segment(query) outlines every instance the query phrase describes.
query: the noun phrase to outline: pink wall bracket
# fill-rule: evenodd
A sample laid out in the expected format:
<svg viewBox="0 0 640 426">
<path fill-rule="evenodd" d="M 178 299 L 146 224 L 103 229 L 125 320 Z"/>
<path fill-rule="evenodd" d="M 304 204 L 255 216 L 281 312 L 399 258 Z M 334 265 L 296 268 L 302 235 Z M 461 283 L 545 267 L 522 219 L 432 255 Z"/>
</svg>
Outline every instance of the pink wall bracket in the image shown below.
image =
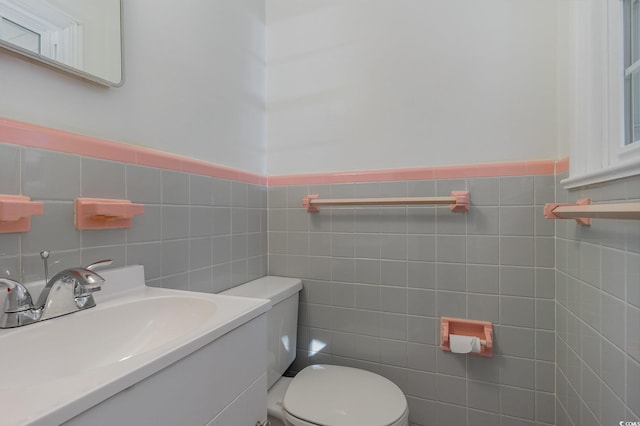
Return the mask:
<svg viewBox="0 0 640 426">
<path fill-rule="evenodd" d="M 311 204 L 310 200 L 319 198 L 319 194 L 311 194 L 304 197 L 302 202 L 303 206 L 307 211 L 308 212 L 318 212 L 320 211 L 319 206 L 315 206 Z"/>
<path fill-rule="evenodd" d="M 78 230 L 99 229 L 108 229 L 129 228 L 132 224 L 132 218 L 136 216 L 144 213 L 144 205 L 140 204 L 134 204 L 127 200 L 100 199 L 94 198 L 77 198 L 75 201 L 75 225 Z"/>
<path fill-rule="evenodd" d="M 491 322 L 447 317 L 441 317 L 441 350 L 450 351 L 450 334 L 465 336 L 474 336 L 479 338 L 481 342 L 481 352 L 470 352 L 473 354 L 488 357 L 493 357 L 493 328 Z"/>
<path fill-rule="evenodd" d="M 451 211 L 459 212 L 462 211 L 468 211 L 470 206 L 470 200 L 469 191 L 452 191 L 450 195 L 456 199 L 456 202 L 450 206 Z"/>
<path fill-rule="evenodd" d="M 0 233 L 9 233 L 28 232 L 31 228 L 31 216 L 36 215 L 42 215 L 44 211 L 43 207 L 43 203 L 30 201 L 30 198 L 25 196 L 5 195 L 0 195 Z"/>
<path fill-rule="evenodd" d="M 569 218 L 560 216 L 553 211 L 560 207 L 569 207 L 590 205 L 591 203 L 590 197 L 577 200 L 576 204 L 564 203 L 549 203 L 545 204 L 544 209 L 544 217 L 548 219 L 574 219 L 578 224 L 588 226 L 592 223 L 589 218 L 583 218 L 577 217 Z"/>
</svg>

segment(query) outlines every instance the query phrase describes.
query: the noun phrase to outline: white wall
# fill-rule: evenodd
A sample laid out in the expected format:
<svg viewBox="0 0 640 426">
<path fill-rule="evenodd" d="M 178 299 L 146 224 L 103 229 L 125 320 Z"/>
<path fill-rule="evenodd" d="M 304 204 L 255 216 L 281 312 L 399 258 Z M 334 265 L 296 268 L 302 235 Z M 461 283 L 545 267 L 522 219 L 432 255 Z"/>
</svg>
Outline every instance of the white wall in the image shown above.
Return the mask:
<svg viewBox="0 0 640 426">
<path fill-rule="evenodd" d="M 186 0 L 178 2 L 165 0 L 128 0 L 124 2 L 125 85 L 120 88 L 104 88 L 27 61 L 5 51 L 0 51 L 0 116 L 107 139 L 142 145 L 256 173 L 265 173 L 265 121 L 264 104 L 265 82 L 264 0 Z"/>
<path fill-rule="evenodd" d="M 556 0 L 305 0 L 266 0 L 268 47 L 264 46 L 265 0 L 167 1 L 137 0 L 124 2 L 125 28 L 125 86 L 109 90 L 28 62 L 4 51 L 0 52 L 0 116 L 109 139 L 143 145 L 257 173 L 280 174 L 379 169 L 554 158 L 567 150 L 556 146 L 556 72 Z M 267 131 L 265 135 L 265 55 L 268 59 Z"/>
<path fill-rule="evenodd" d="M 267 0 L 267 162 L 269 175 L 300 173 L 381 169 L 556 158 L 556 91 L 556 32 L 557 0 L 327 0 L 321 1 Z"/>
<path fill-rule="evenodd" d="M 572 24 L 573 19 L 570 13 L 571 3 L 573 2 L 563 0 L 558 1 L 557 24 L 557 32 L 558 46 L 557 50 L 558 66 L 558 72 L 557 83 L 558 87 L 557 100 L 558 121 L 557 130 L 557 158 L 564 158 L 569 156 L 569 143 L 571 136 L 571 132 L 576 130 L 571 128 L 571 122 L 572 108 L 576 107 L 571 102 L 571 86 L 575 84 L 574 79 L 570 71 L 572 62 L 575 55 L 570 48 L 572 44 L 571 38 Z"/>
</svg>

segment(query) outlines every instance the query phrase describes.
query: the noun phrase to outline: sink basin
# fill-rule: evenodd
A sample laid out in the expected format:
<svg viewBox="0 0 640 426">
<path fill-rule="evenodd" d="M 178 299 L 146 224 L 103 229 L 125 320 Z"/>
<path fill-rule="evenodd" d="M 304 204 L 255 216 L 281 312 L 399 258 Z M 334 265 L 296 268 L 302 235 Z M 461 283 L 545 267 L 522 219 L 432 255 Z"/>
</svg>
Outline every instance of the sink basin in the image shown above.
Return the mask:
<svg viewBox="0 0 640 426">
<path fill-rule="evenodd" d="M 201 323 L 216 314 L 216 303 L 212 300 L 177 295 L 149 297 L 120 304 L 93 309 L 82 317 L 68 315 L 60 321 L 51 321 L 18 330 L 13 334 L 0 338 L 0 365 L 11 366 L 17 358 L 29 365 L 29 372 L 38 382 L 56 379 L 101 368 L 107 365 L 122 362 L 172 342 L 196 328 Z M 23 369 L 5 369 L 0 366 L 2 380 L 1 389 L 20 387 L 24 377 Z"/>
<path fill-rule="evenodd" d="M 137 266 L 101 273 L 107 281 L 102 292 L 96 294 L 97 307 L 69 315 L 18 328 L 0 331 L 0 409 L 3 425 L 48 424 L 63 422 L 180 359 L 268 310 L 269 301 L 146 287 L 142 267 Z"/>
</svg>

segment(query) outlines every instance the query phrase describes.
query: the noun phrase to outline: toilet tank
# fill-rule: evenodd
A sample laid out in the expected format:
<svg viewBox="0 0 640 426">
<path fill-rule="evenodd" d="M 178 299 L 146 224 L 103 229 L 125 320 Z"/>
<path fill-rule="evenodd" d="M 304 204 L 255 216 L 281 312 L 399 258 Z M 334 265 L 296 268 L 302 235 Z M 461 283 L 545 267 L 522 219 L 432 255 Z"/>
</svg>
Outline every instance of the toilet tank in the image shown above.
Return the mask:
<svg viewBox="0 0 640 426">
<path fill-rule="evenodd" d="M 268 363 L 268 384 L 269 388 L 278 380 L 295 359 L 296 355 L 299 293 L 302 288 L 302 283 L 300 279 L 294 278 L 271 276 L 266 276 L 230 289 L 220 294 L 236 296 L 269 299 L 273 305 L 267 313 L 268 345 L 267 359 Z"/>
</svg>

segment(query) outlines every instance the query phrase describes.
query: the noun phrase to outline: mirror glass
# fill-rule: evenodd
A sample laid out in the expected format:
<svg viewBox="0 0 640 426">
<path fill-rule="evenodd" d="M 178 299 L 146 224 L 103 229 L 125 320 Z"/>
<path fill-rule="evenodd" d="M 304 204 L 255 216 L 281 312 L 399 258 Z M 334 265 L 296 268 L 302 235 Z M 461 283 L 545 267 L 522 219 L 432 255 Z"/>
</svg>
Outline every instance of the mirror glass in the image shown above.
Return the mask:
<svg viewBox="0 0 640 426">
<path fill-rule="evenodd" d="M 66 71 L 105 85 L 120 86 L 123 80 L 122 61 L 121 0 L 0 0 L 0 46 Z"/>
</svg>

